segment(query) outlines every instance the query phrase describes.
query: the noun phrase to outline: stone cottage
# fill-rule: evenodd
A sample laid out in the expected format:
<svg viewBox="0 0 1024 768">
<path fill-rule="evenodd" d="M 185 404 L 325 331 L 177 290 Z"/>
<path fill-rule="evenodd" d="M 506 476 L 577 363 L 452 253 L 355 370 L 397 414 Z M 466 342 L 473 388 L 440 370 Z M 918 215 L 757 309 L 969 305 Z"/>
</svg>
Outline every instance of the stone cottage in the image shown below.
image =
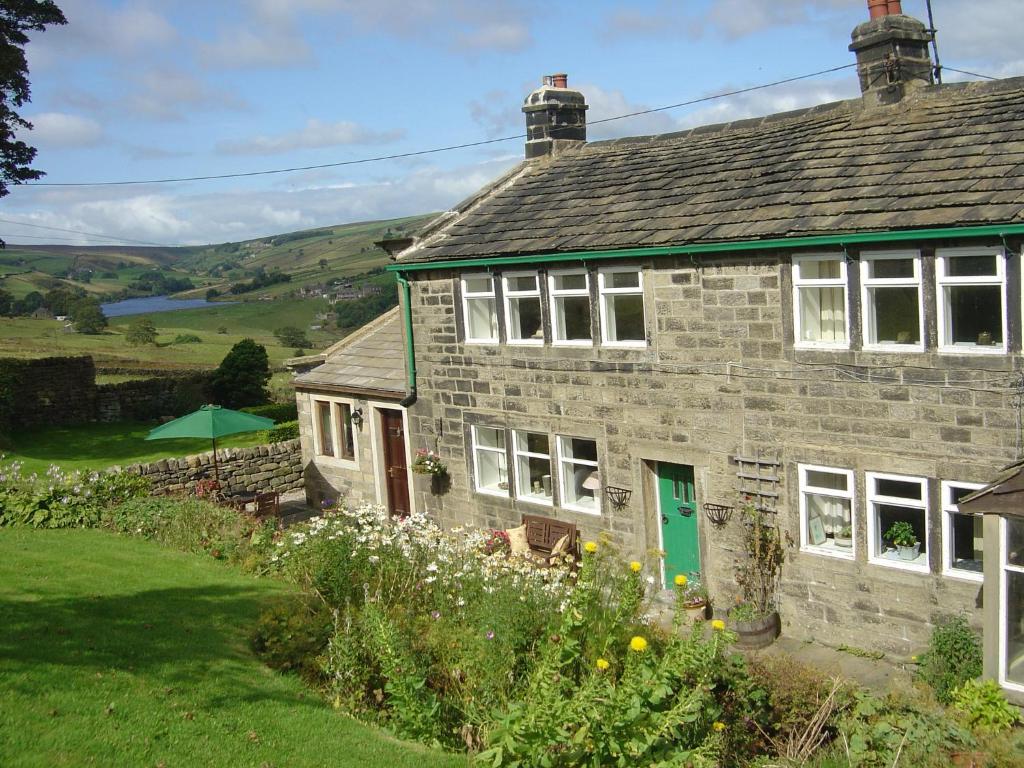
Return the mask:
<svg viewBox="0 0 1024 768">
<path fill-rule="evenodd" d="M 872 18 L 852 32 L 861 98 L 668 135 L 586 143 L 585 97 L 555 74 L 524 103 L 528 134 L 525 162 L 408 239 L 388 241 L 401 294 L 406 379 L 385 406 L 402 414 L 406 450 L 436 449 L 449 466 L 450 486 L 443 493 L 407 473 L 409 508 L 427 512 L 445 523 L 507 528 L 529 513 L 575 522 L 589 535 L 608 532 L 632 555 L 663 549 L 666 559 L 647 558 L 650 572 L 667 583 L 676 572 L 699 574 L 721 610 L 737 593 L 733 570 L 743 497 L 772 512 L 795 541 L 783 573 L 781 612 L 786 634 L 904 655 L 923 645 L 937 616 L 965 610 L 979 626 L 986 549 L 981 518 L 958 511 L 957 503 L 1021 454 L 1022 358 L 1021 246 L 1024 234 L 1024 79 L 935 85 L 925 25 L 901 13 L 898 2 L 871 3 Z M 385 501 L 382 478 L 409 465 L 363 454 L 342 481 L 355 493 Z M 998 653 L 1022 653 L 1022 627 L 1015 627 Z M 898 549 L 892 531 L 904 522 L 916 544 Z M 1024 679 L 1018 671 L 1001 679 L 1008 690 L 1024 692 Z M 325 460 L 306 436 L 307 461 L 319 467 Z M 368 427 L 379 444 L 383 420 Z"/>
</svg>

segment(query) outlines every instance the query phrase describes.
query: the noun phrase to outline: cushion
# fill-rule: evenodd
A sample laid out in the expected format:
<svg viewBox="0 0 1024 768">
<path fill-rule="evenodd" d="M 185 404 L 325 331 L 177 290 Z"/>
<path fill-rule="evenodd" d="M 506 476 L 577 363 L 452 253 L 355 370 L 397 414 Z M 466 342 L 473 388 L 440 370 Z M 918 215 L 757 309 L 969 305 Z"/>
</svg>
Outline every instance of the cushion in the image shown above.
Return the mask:
<svg viewBox="0 0 1024 768">
<path fill-rule="evenodd" d="M 515 528 L 507 529 L 506 532 L 508 535 L 512 554 L 527 554 L 531 551 L 528 541 L 526 524 Z"/>
<path fill-rule="evenodd" d="M 565 554 L 569 548 L 569 542 L 570 534 L 567 533 L 557 540 L 551 550 L 551 555 L 554 556 Z"/>
</svg>

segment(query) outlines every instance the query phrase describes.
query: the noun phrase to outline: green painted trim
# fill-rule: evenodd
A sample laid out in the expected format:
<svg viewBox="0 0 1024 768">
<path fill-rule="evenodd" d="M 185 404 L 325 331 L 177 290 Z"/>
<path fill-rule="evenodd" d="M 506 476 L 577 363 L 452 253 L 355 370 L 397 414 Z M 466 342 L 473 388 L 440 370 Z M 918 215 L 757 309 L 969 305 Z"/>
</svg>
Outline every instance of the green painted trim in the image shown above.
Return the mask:
<svg viewBox="0 0 1024 768">
<path fill-rule="evenodd" d="M 952 238 L 1004 237 L 1024 234 L 1024 223 L 980 226 L 856 233 L 790 238 L 624 249 L 601 251 L 578 251 L 529 255 L 459 259 L 430 262 L 397 263 L 388 265 L 385 270 L 399 273 L 437 269 L 460 268 L 473 268 L 559 262 L 589 261 L 671 255 L 694 255 L 714 253 L 727 253 L 829 246 L 844 246 L 867 243 L 883 243 Z"/>
<path fill-rule="evenodd" d="M 396 278 L 403 291 L 402 312 L 404 321 L 406 340 L 405 349 L 406 353 L 407 381 L 410 394 L 415 394 L 417 390 L 417 376 L 415 360 L 411 304 L 411 290 L 410 283 L 402 272 L 397 272 Z"/>
</svg>

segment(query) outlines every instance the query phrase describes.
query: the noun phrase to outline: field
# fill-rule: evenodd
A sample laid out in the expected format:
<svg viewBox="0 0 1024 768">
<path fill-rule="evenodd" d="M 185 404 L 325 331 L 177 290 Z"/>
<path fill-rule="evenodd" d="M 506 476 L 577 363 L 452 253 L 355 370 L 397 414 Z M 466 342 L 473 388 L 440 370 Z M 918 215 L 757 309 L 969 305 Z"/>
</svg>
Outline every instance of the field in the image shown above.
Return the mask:
<svg viewBox="0 0 1024 768">
<path fill-rule="evenodd" d="M 466 765 L 466 759 L 407 744 L 332 712 L 296 678 L 279 675 L 262 666 L 249 650 L 247 633 L 264 604 L 287 589 L 280 583 L 248 577 L 215 560 L 169 550 L 151 542 L 123 538 L 95 530 L 38 531 L 0 528 L 0 695 L 0 763 L 7 768 L 66 766 L 347 766 L 365 768 L 452 768 Z"/>
</svg>

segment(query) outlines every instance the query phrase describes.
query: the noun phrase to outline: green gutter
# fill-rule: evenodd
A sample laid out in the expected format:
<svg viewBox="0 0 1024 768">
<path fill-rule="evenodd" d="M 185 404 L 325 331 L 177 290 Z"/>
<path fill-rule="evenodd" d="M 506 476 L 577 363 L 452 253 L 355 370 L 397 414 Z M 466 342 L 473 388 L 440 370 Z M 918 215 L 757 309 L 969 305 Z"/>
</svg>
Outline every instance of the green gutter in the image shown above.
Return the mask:
<svg viewBox="0 0 1024 768">
<path fill-rule="evenodd" d="M 742 241 L 596 251 L 573 251 L 527 255 L 458 259 L 428 262 L 397 263 L 386 266 L 387 271 L 399 272 L 399 282 L 404 284 L 407 297 L 410 288 L 401 273 L 435 269 L 502 266 L 559 262 L 590 261 L 672 255 L 693 255 L 713 253 L 727 253 L 829 246 L 845 246 L 869 243 L 884 243 L 955 238 L 1005 237 L 1024 234 L 1024 224 L 978 226 L 888 231 Z M 406 323 L 411 328 L 411 316 L 407 309 Z"/>
<path fill-rule="evenodd" d="M 396 277 L 398 283 L 401 287 L 403 295 L 402 310 L 405 328 L 406 344 L 405 343 L 408 393 L 407 397 L 402 400 L 401 404 L 406 407 L 414 402 L 417 396 L 417 380 L 414 347 L 411 305 L 411 292 L 410 283 L 402 272 L 397 272 Z"/>
</svg>

